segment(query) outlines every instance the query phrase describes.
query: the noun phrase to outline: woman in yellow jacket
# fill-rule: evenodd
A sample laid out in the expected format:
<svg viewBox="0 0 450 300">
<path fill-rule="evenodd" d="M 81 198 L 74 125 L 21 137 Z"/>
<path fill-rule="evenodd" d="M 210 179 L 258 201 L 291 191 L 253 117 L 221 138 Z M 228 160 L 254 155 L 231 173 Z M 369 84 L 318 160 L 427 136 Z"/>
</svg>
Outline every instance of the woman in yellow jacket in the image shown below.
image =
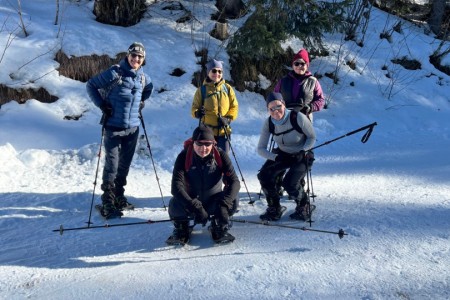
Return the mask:
<svg viewBox="0 0 450 300">
<path fill-rule="evenodd" d="M 192 117 L 199 119 L 199 123 L 203 123 L 207 126 L 213 129 L 214 135 L 218 146 L 228 154 L 230 146 L 229 141 L 231 134 L 230 122 L 236 119 L 238 115 L 238 102 L 234 90 L 223 78 L 223 62 L 213 59 L 207 63 L 207 77 L 204 81 L 202 86 L 196 90 L 191 110 Z"/>
</svg>

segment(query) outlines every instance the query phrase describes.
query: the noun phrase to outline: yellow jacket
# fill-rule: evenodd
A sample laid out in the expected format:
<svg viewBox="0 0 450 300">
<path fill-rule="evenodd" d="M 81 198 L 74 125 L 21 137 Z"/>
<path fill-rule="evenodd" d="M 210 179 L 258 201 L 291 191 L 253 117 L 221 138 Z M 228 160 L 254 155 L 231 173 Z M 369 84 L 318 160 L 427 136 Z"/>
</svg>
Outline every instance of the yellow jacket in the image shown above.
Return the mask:
<svg viewBox="0 0 450 300">
<path fill-rule="evenodd" d="M 196 90 L 193 101 L 191 111 L 192 117 L 195 117 L 195 112 L 200 109 L 203 103 L 205 110 L 205 115 L 202 119 L 202 122 L 213 129 L 215 136 L 224 136 L 224 129 L 219 127 L 218 119 L 219 115 L 228 118 L 232 121 L 236 119 L 238 115 L 238 102 L 234 91 L 232 87 L 223 79 L 217 83 L 204 81 L 203 84 L 206 88 L 206 96 L 204 100 L 202 98 L 201 87 Z M 231 129 L 228 125 L 226 133 L 231 134 Z M 226 89 L 221 86 L 226 85 Z"/>
</svg>

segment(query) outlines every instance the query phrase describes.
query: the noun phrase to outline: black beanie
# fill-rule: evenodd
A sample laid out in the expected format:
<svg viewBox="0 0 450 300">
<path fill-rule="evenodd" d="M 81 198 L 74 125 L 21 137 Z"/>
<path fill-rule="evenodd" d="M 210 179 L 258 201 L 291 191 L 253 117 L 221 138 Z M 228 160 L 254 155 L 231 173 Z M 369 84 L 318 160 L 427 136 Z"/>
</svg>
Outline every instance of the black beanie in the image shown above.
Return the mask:
<svg viewBox="0 0 450 300">
<path fill-rule="evenodd" d="M 268 106 L 269 103 L 273 101 L 278 100 L 284 103 L 286 102 L 284 100 L 281 93 L 274 92 L 270 92 L 272 93 L 269 93 L 266 99 L 266 105 Z"/>
<path fill-rule="evenodd" d="M 201 125 L 195 129 L 192 136 L 192 140 L 194 141 L 205 140 L 210 141 L 214 141 L 214 135 L 212 129 L 208 127 L 203 124 L 199 124 Z"/>
</svg>

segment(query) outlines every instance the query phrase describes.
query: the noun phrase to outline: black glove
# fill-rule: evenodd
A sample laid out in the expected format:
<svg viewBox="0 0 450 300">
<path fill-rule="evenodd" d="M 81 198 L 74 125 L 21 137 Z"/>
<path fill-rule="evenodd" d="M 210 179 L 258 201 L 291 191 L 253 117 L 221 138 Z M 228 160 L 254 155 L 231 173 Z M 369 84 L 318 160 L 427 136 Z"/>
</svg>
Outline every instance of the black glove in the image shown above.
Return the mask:
<svg viewBox="0 0 450 300">
<path fill-rule="evenodd" d="M 312 111 L 311 107 L 308 104 L 304 104 L 303 108 L 301 110 L 302 113 L 306 115 L 309 115 Z"/>
<path fill-rule="evenodd" d="M 209 215 L 205 209 L 204 208 L 202 204 L 198 199 L 194 199 L 192 202 L 192 204 L 194 208 L 194 215 L 195 213 L 194 222 L 196 224 L 202 224 L 202 226 L 205 226 L 208 221 L 209 217 Z"/>
<path fill-rule="evenodd" d="M 107 117 L 111 117 L 113 114 L 113 109 L 111 105 L 112 104 L 106 103 L 104 104 L 100 107 L 100 108 L 105 116 Z"/>
<path fill-rule="evenodd" d="M 292 155 L 288 153 L 280 151 L 279 152 L 276 157 L 275 160 L 277 162 L 288 162 L 292 160 Z"/>
<path fill-rule="evenodd" d="M 141 101 L 139 105 L 139 112 L 143 111 L 142 110 L 145 106 L 145 102 L 143 101 Z"/>
<path fill-rule="evenodd" d="M 196 118 L 200 119 L 206 114 L 204 106 L 201 107 L 201 108 L 196 111 L 195 110 L 195 114 L 194 112 Z"/>
<path fill-rule="evenodd" d="M 305 158 L 305 151 L 303 150 L 302 150 L 297 153 L 292 155 L 294 156 L 296 161 L 299 162 L 303 161 Z"/>
<path fill-rule="evenodd" d="M 230 123 L 230 119 L 226 117 L 219 117 L 218 121 L 218 125 L 221 127 L 225 127 L 229 125 Z"/>
<path fill-rule="evenodd" d="M 305 157 L 308 167 L 312 167 L 313 163 L 314 159 L 315 161 L 314 154 L 312 151 L 308 151 L 305 153 Z"/>
</svg>

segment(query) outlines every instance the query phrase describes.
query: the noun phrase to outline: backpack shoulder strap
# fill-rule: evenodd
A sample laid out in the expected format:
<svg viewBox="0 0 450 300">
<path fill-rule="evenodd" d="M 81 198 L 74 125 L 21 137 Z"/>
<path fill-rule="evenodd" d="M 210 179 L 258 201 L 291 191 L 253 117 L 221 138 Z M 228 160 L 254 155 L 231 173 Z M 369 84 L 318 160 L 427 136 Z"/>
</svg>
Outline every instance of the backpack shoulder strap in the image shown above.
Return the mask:
<svg viewBox="0 0 450 300">
<path fill-rule="evenodd" d="M 292 110 L 290 114 L 290 121 L 293 128 L 298 132 L 302 134 L 303 134 L 303 132 L 299 125 L 297 121 L 297 116 L 298 112 L 294 110 Z"/>
<path fill-rule="evenodd" d="M 219 169 L 222 170 L 222 159 L 220 155 L 220 153 L 217 147 L 218 146 L 214 146 L 212 152 L 213 150 L 213 155 Z"/>
<path fill-rule="evenodd" d="M 203 107 L 204 103 L 204 102 L 206 98 L 206 87 L 207 86 L 203 85 L 202 84 L 201 88 L 202 104 Z"/>
<path fill-rule="evenodd" d="M 274 134 L 275 127 L 273 121 L 272 122 L 270 115 L 268 118 L 269 126 L 269 130 L 270 134 Z"/>
<path fill-rule="evenodd" d="M 190 168 L 192 164 L 193 156 L 193 142 L 192 138 L 190 138 L 184 142 L 183 146 L 186 151 L 185 166 L 185 171 L 187 172 Z"/>
</svg>

